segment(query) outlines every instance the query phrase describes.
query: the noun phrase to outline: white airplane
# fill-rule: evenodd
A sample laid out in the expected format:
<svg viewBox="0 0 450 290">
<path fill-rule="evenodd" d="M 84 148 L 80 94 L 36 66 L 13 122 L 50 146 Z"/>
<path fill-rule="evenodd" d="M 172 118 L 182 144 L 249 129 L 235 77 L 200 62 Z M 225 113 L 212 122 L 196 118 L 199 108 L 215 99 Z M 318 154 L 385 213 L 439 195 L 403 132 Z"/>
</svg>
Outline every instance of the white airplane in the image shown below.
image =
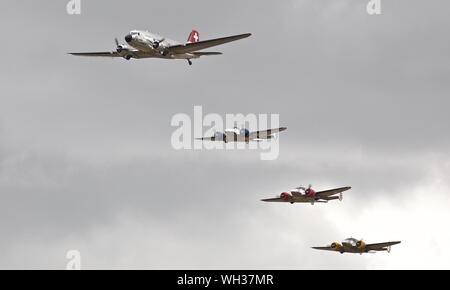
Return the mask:
<svg viewBox="0 0 450 290">
<path fill-rule="evenodd" d="M 252 132 L 245 128 L 240 129 L 236 127 L 232 129 L 226 129 L 225 132 L 215 132 L 214 136 L 208 137 L 196 138 L 196 140 L 209 141 L 219 141 L 227 143 L 230 142 L 244 142 L 248 143 L 251 141 L 261 141 L 271 139 L 275 137 L 273 134 L 276 134 L 286 130 L 288 128 L 284 127 L 278 128 Z"/>
<path fill-rule="evenodd" d="M 200 52 L 200 50 L 224 44 L 230 42 L 249 37 L 250 33 L 243 34 L 220 38 L 202 41 L 200 40 L 198 31 L 192 30 L 186 43 L 181 43 L 146 31 L 134 30 L 125 36 L 125 40 L 127 44 L 120 44 L 116 37 L 115 39 L 116 47 L 116 51 L 108 52 L 94 52 L 68 53 L 77 56 L 102 57 L 119 57 L 127 60 L 134 59 L 152 58 L 173 59 L 184 59 L 188 61 L 189 65 L 193 65 L 191 59 L 195 59 L 202 56 L 217 55 L 223 54 L 220 52 Z"/>
</svg>

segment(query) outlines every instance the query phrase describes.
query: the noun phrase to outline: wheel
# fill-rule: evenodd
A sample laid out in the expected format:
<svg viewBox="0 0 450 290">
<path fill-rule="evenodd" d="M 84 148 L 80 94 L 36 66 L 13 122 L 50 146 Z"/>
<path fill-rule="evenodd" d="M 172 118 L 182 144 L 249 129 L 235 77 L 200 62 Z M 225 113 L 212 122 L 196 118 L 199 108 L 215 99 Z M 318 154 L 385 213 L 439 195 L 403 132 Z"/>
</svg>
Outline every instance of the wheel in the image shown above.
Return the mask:
<svg viewBox="0 0 450 290">
<path fill-rule="evenodd" d="M 187 60 L 189 65 L 192 65 L 192 61 L 189 59 Z"/>
<path fill-rule="evenodd" d="M 126 60 L 130 60 L 132 57 L 129 55 L 128 54 L 125 58 Z"/>
</svg>

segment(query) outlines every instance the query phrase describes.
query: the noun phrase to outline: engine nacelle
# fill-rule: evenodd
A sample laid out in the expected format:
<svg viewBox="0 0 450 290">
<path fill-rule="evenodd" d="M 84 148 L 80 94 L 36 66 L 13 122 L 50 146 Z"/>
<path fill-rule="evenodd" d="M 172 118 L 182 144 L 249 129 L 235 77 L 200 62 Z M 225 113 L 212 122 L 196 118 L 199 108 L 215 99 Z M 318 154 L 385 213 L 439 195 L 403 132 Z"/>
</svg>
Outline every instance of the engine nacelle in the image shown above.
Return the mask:
<svg viewBox="0 0 450 290">
<path fill-rule="evenodd" d="M 244 129 L 241 129 L 239 133 L 241 133 L 239 134 L 245 136 L 245 138 L 249 138 L 250 134 L 250 131 L 248 129 L 242 128 Z"/>
<path fill-rule="evenodd" d="M 339 251 L 343 248 L 342 244 L 341 244 L 338 242 L 334 242 L 330 245 L 331 249 L 338 251 Z"/>
<path fill-rule="evenodd" d="M 214 140 L 217 141 L 224 141 L 225 143 L 226 139 L 226 135 L 224 133 L 220 132 L 215 132 L 214 136 Z"/>
<path fill-rule="evenodd" d="M 363 240 L 359 240 L 358 242 L 357 240 L 356 246 L 358 249 L 363 251 L 365 249 L 366 245 L 366 244 Z"/>
<path fill-rule="evenodd" d="M 283 192 L 280 194 L 280 198 L 286 201 L 288 201 L 292 196 L 292 194 L 288 192 Z"/>
<path fill-rule="evenodd" d="M 168 51 L 167 50 L 168 46 L 169 47 L 166 43 L 160 42 L 154 42 L 152 45 L 153 49 L 157 50 L 157 51 L 163 55 L 166 55 Z"/>
<path fill-rule="evenodd" d="M 128 47 L 123 45 L 121 45 L 117 46 L 117 49 L 116 49 L 118 53 L 129 51 L 129 48 Z"/>
<path fill-rule="evenodd" d="M 315 190 L 311 188 L 307 188 L 305 191 L 306 196 L 310 197 L 314 197 L 316 196 L 316 192 Z"/>
</svg>

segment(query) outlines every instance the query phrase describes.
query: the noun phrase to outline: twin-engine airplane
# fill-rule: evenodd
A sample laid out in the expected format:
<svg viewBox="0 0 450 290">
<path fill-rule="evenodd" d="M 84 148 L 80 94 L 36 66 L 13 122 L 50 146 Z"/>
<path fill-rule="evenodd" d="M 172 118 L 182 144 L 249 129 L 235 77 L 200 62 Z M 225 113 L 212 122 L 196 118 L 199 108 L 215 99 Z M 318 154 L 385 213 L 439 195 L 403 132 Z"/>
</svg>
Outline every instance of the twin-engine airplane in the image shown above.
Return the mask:
<svg viewBox="0 0 450 290">
<path fill-rule="evenodd" d="M 184 59 L 188 61 L 189 65 L 193 65 L 191 59 L 196 59 L 202 56 L 217 55 L 223 54 L 220 52 L 199 52 L 201 50 L 246 38 L 250 36 L 250 33 L 243 34 L 220 38 L 202 41 L 200 40 L 198 31 L 192 30 L 186 43 L 181 43 L 146 31 L 134 30 L 125 36 L 125 40 L 127 44 L 120 44 L 116 37 L 115 39 L 116 47 L 116 51 L 108 52 L 94 52 L 68 53 L 77 56 L 104 57 L 120 57 L 127 60 L 134 59 L 152 58 L 173 59 Z"/>
<path fill-rule="evenodd" d="M 339 199 L 341 202 L 343 199 L 343 193 L 352 187 L 345 187 L 327 190 L 321 191 L 315 191 L 310 184 L 308 188 L 302 187 L 298 187 L 290 191 L 282 192 L 278 197 L 274 198 L 264 199 L 261 201 L 268 202 L 285 202 L 293 204 L 296 203 L 311 203 L 313 206 L 315 202 L 326 203 L 331 200 Z"/>
<path fill-rule="evenodd" d="M 353 238 L 349 238 L 341 242 L 334 242 L 330 245 L 325 247 L 312 247 L 313 249 L 320 250 L 334 251 L 342 254 L 345 253 L 357 253 L 361 254 L 366 253 L 375 253 L 379 251 L 385 251 L 390 253 L 392 245 L 401 244 L 401 241 L 385 242 L 383 243 L 367 244 L 362 240 L 358 240 Z"/>
<path fill-rule="evenodd" d="M 259 131 L 250 132 L 248 129 L 244 128 L 240 129 L 236 127 L 232 129 L 226 129 L 225 132 L 215 132 L 213 137 L 208 137 L 196 138 L 196 140 L 209 141 L 219 141 L 227 143 L 230 142 L 244 142 L 248 143 L 251 141 L 257 141 L 255 142 L 271 139 L 273 139 L 275 134 L 285 131 L 288 128 L 284 127 Z"/>
</svg>

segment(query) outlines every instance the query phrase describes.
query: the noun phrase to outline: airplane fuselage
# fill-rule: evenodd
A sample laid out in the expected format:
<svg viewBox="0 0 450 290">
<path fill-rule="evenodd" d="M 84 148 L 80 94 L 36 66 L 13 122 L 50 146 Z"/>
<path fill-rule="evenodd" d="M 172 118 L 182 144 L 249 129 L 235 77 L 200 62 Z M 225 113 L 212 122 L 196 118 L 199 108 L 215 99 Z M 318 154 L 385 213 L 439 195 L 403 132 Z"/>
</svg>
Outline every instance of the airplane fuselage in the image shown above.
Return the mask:
<svg viewBox="0 0 450 290">
<path fill-rule="evenodd" d="M 125 40 L 129 46 L 139 51 L 146 53 L 146 58 L 150 58 L 177 59 L 190 59 L 199 58 L 199 56 L 191 53 L 176 54 L 170 53 L 166 50 L 169 47 L 182 44 L 177 41 L 165 38 L 157 34 L 152 33 L 147 31 L 134 30 L 125 36 Z M 140 57 L 133 56 L 132 56 L 136 58 Z"/>
<path fill-rule="evenodd" d="M 241 134 L 240 130 L 238 128 L 234 128 L 232 129 L 226 129 L 224 133 L 227 142 L 249 142 L 250 140 L 249 136 L 245 134 Z"/>
</svg>

